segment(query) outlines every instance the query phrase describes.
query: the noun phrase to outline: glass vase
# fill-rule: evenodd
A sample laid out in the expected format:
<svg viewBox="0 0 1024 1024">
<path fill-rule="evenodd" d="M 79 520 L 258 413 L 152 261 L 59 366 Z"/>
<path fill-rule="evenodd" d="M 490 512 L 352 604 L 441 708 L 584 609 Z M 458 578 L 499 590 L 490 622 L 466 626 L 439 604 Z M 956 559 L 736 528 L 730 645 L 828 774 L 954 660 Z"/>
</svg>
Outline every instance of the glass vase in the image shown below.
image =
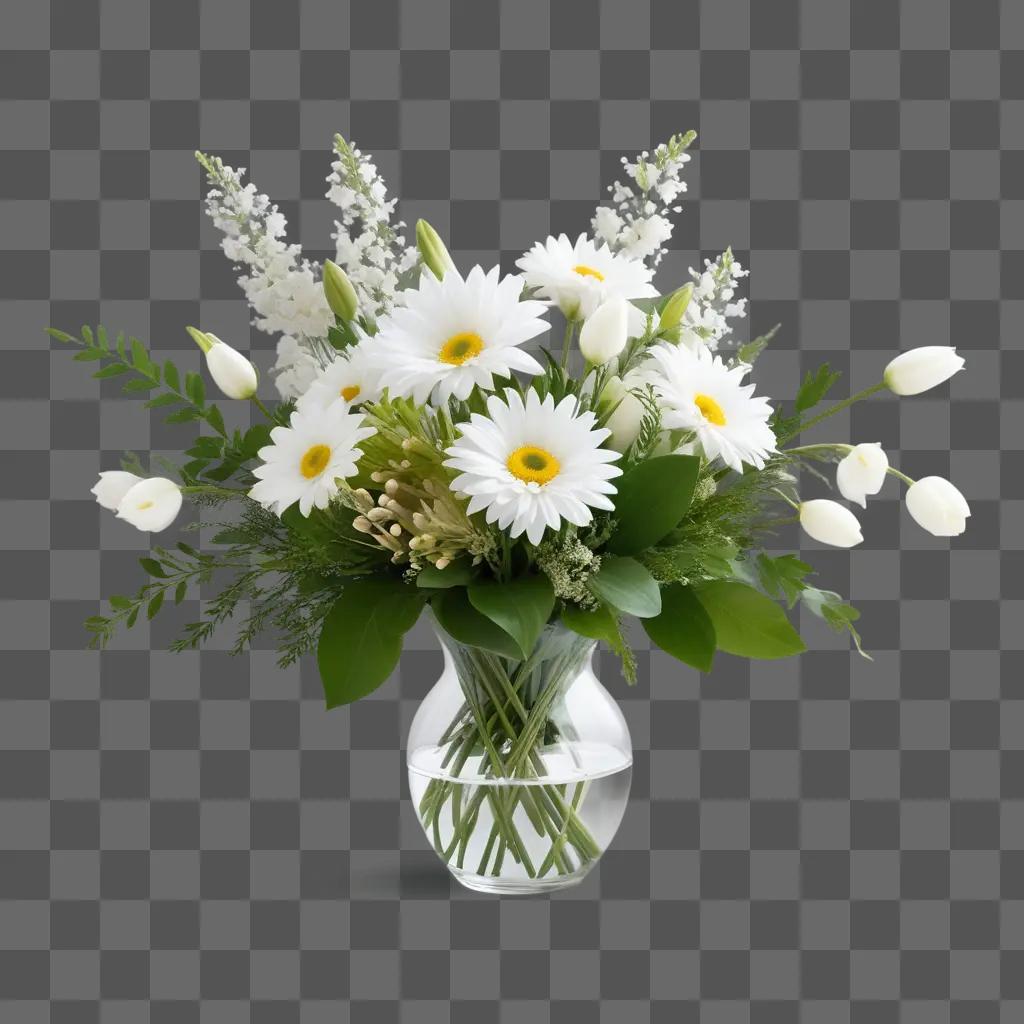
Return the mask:
<svg viewBox="0 0 1024 1024">
<path fill-rule="evenodd" d="M 614 838 L 628 801 L 632 764 L 632 746 L 624 716 L 591 669 L 595 643 L 556 624 L 545 629 L 528 659 L 514 660 L 458 642 L 437 627 L 444 655 L 444 672 L 418 709 L 410 729 L 407 752 L 411 796 L 428 841 L 457 880 L 470 889 L 498 894 L 526 894 L 550 891 L 580 883 Z"/>
</svg>

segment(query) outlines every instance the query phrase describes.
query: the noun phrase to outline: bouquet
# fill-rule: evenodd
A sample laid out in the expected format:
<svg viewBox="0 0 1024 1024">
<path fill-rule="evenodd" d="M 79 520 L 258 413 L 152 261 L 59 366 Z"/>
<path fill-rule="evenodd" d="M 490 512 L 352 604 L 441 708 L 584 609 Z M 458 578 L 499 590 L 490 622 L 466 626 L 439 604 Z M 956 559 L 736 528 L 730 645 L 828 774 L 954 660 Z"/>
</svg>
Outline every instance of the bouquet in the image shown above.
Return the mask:
<svg viewBox="0 0 1024 1024">
<path fill-rule="evenodd" d="M 286 220 L 272 201 L 219 159 L 196 154 L 209 179 L 207 207 L 261 330 L 279 338 L 273 376 L 281 400 L 269 408 L 257 395 L 257 373 L 249 359 L 212 333 L 189 327 L 213 382 L 228 400 L 252 403 L 256 425 L 231 430 L 200 375 L 155 360 L 139 340 L 83 327 L 77 337 L 52 328 L 54 339 L 82 347 L 75 359 L 103 363 L 93 376 L 129 378 L 123 388 L 176 423 L 199 425 L 184 462 L 155 475 L 135 459 L 99 476 L 97 502 L 138 529 L 157 533 L 173 525 L 185 500 L 201 505 L 200 525 L 216 527 L 210 545 L 157 546 L 140 562 L 148 578 L 135 594 L 111 597 L 109 612 L 86 620 L 96 644 L 202 587 L 203 616 L 187 626 L 175 649 L 195 648 L 231 619 L 238 621 L 237 651 L 263 631 L 275 632 L 282 665 L 315 650 L 328 708 L 356 701 L 384 683 L 398 662 L 404 634 L 428 611 L 446 648 L 445 676 L 418 713 L 409 744 L 411 788 L 422 824 L 438 853 L 467 885 L 510 891 L 570 883 L 585 875 L 615 832 L 628 788 L 629 740 L 621 716 L 588 667 L 596 641 L 616 652 L 631 683 L 636 669 L 623 621 L 635 617 L 658 648 L 705 673 L 719 650 L 748 658 L 780 658 L 805 649 L 785 611 L 800 603 L 861 646 L 852 605 L 811 581 L 811 567 L 793 554 L 770 554 L 775 529 L 793 521 L 820 542 L 849 549 L 863 540 L 856 514 L 835 499 L 799 497 L 802 469 L 823 480 L 831 462 L 840 497 L 862 508 L 890 474 L 906 485 L 907 511 L 937 537 L 961 534 L 970 508 L 952 483 L 934 476 L 915 481 L 892 466 L 878 443 L 798 443 L 806 429 L 876 393 L 916 394 L 943 383 L 964 365 L 952 347 L 922 347 L 895 357 L 877 384 L 818 410 L 839 376 L 826 365 L 805 378 L 791 406 L 773 405 L 746 380 L 774 332 L 741 344 L 733 330 L 747 310 L 736 289 L 746 272 L 729 250 L 662 296 L 652 283 L 679 208 L 692 131 L 628 161 L 586 234 L 539 241 L 517 261 L 518 275 L 477 267 L 461 272 L 432 226 L 420 220 L 410 246 L 374 163 L 339 135 L 326 194 L 338 207 L 335 259 L 316 266 L 285 236 Z M 565 330 L 559 345 L 540 345 L 556 315 Z"/>
</svg>

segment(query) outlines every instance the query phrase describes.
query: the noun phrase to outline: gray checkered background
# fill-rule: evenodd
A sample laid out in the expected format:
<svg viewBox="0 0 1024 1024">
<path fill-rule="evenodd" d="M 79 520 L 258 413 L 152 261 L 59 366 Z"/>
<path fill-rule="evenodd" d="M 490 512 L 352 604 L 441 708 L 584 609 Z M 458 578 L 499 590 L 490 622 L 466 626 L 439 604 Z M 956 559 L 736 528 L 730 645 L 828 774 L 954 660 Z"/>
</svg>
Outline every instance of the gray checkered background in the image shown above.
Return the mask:
<svg viewBox="0 0 1024 1024">
<path fill-rule="evenodd" d="M 202 0 L 5 0 L 0 6 L 0 706 L 0 1019 L 6 1024 L 321 1024 L 325 1022 L 832 1024 L 993 1024 L 1024 1020 L 1024 350 L 1024 6 L 1016 0 L 559 0 Z M 699 131 L 687 202 L 659 281 L 675 287 L 689 266 L 731 244 L 751 270 L 752 330 L 785 324 L 756 373 L 766 394 L 791 398 L 799 375 L 825 358 L 845 373 L 837 395 L 873 382 L 895 348 L 954 342 L 967 356 L 970 371 L 919 399 L 882 399 L 836 418 L 819 436 L 881 441 L 906 473 L 951 475 L 973 505 L 968 535 L 947 544 L 914 527 L 891 484 L 863 515 L 866 544 L 849 554 L 796 537 L 824 581 L 859 604 L 869 663 L 816 621 L 803 622 L 812 651 L 799 660 L 750 665 L 724 656 L 706 679 L 640 643 L 641 684 L 628 690 L 607 657 L 601 671 L 626 710 L 637 751 L 632 803 L 614 846 L 583 886 L 548 899 L 488 899 L 454 887 L 422 837 L 408 801 L 401 746 L 410 717 L 441 665 L 425 622 L 411 634 L 399 673 L 366 702 L 325 714 L 313 665 L 277 670 L 271 640 L 249 656 L 230 658 L 227 634 L 200 654 L 166 654 L 167 641 L 198 611 L 198 594 L 99 653 L 86 651 L 81 620 L 138 583 L 147 538 L 98 509 L 87 491 L 123 448 L 175 453 L 190 439 L 47 342 L 41 327 L 101 322 L 146 337 L 160 355 L 199 368 L 183 324 L 203 324 L 270 365 L 273 341 L 248 329 L 248 310 L 202 212 L 197 146 L 249 167 L 313 256 L 327 254 L 333 213 L 323 196 L 332 133 L 339 129 L 376 156 L 410 220 L 427 216 L 463 262 L 512 260 L 538 236 L 582 230 L 620 159 L 691 126 Z"/>
</svg>

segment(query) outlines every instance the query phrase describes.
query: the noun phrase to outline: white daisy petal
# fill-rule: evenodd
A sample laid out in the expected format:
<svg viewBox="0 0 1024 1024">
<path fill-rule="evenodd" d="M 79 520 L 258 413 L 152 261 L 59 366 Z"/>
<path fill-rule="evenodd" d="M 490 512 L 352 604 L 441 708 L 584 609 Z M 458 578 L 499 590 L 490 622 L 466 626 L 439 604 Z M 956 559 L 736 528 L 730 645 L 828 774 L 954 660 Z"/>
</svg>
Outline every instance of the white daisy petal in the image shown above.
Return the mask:
<svg viewBox="0 0 1024 1024">
<path fill-rule="evenodd" d="M 515 275 L 500 280 L 497 266 L 487 273 L 475 266 L 464 279 L 450 270 L 440 282 L 431 275 L 422 275 L 418 287 L 402 293 L 404 304 L 381 322 L 379 332 L 372 340 L 373 358 L 380 373 L 379 384 L 395 397 L 412 396 L 417 403 L 444 403 L 451 396 L 466 400 L 475 386 L 487 392 L 495 388 L 494 378 L 510 379 L 516 370 L 535 375 L 544 371 L 540 363 L 518 347 L 550 328 L 540 317 L 546 309 L 537 301 L 518 301 L 523 288 L 523 279 Z"/>
<path fill-rule="evenodd" d="M 550 394 L 543 401 L 533 389 L 527 391 L 525 401 L 511 388 L 502 397 L 492 394 L 486 402 L 489 418 L 475 413 L 461 428 L 461 436 L 446 452 L 445 466 L 460 472 L 450 485 L 453 491 L 471 496 L 469 514 L 486 510 L 486 521 L 508 531 L 513 540 L 525 533 L 531 544 L 539 544 L 547 529 L 557 530 L 563 520 L 582 527 L 593 520 L 589 506 L 610 510 L 614 507 L 605 495 L 617 493 L 609 481 L 623 472 L 613 463 L 620 454 L 599 447 L 608 431 L 592 429 L 593 416 L 578 414 L 576 399 L 566 398 L 556 406 Z"/>
<path fill-rule="evenodd" d="M 663 343 L 652 348 L 642 377 L 653 386 L 661 406 L 663 423 L 666 428 L 691 431 L 708 460 L 719 459 L 739 473 L 744 462 L 762 469 L 767 457 L 776 450 L 776 439 L 768 423 L 772 410 L 767 398 L 753 396 L 753 386 L 741 383 L 749 367 L 743 366 L 730 367 L 705 347 L 693 349 Z"/>
<path fill-rule="evenodd" d="M 277 427 L 271 434 L 275 444 L 260 449 L 259 455 L 264 463 L 253 470 L 258 482 L 249 490 L 249 496 L 278 515 L 297 502 L 302 515 L 308 516 L 313 508 L 325 508 L 338 491 L 337 480 L 354 476 L 361 453 L 357 444 L 376 433 L 372 427 L 364 427 L 362 414 L 350 412 L 347 401 L 332 401 L 322 408 L 313 404 L 292 413 L 289 427 Z"/>
</svg>

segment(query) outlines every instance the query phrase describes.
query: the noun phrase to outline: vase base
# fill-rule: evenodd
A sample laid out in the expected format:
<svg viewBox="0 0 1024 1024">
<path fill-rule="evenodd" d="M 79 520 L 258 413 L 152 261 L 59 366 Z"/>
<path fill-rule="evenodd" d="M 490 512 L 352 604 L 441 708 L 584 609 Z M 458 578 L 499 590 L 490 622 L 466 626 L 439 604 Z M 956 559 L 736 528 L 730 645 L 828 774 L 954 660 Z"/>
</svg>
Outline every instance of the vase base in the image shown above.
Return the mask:
<svg viewBox="0 0 1024 1024">
<path fill-rule="evenodd" d="M 450 872 L 457 881 L 466 888 L 479 892 L 495 895 L 541 895 L 577 885 L 587 876 L 592 865 L 569 874 L 553 874 L 540 878 L 504 878 L 500 876 L 482 875 L 449 867 Z"/>
</svg>

